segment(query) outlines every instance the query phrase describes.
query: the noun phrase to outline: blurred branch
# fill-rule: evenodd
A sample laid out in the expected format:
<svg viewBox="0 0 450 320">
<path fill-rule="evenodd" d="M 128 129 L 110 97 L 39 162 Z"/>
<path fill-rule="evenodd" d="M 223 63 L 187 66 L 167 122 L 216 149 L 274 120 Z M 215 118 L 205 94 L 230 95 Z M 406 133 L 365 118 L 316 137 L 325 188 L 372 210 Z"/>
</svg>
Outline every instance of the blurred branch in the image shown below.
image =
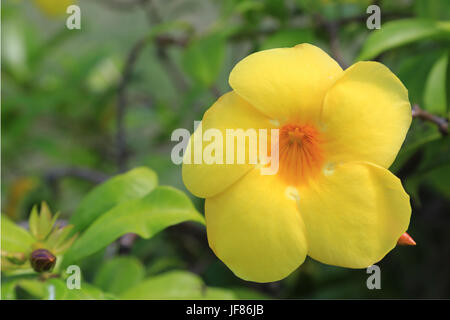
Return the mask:
<svg viewBox="0 0 450 320">
<path fill-rule="evenodd" d="M 117 115 L 116 124 L 117 128 L 116 137 L 116 149 L 117 165 L 120 172 L 126 171 L 129 154 L 127 148 L 126 137 L 126 133 L 124 124 L 127 102 L 126 89 L 132 77 L 134 67 L 143 49 L 148 42 L 148 37 L 138 40 L 129 53 L 123 70 L 122 77 L 118 87 L 117 108 Z"/>
<path fill-rule="evenodd" d="M 135 241 L 137 240 L 139 236 L 137 234 L 131 233 L 130 233 L 123 235 L 119 240 L 119 254 L 125 255 L 130 254 Z"/>
<path fill-rule="evenodd" d="M 221 91 L 220 90 L 216 85 L 212 85 L 209 89 L 212 95 L 217 99 L 221 97 L 222 95 Z"/>
<path fill-rule="evenodd" d="M 163 22 L 163 20 L 159 14 L 159 12 L 155 5 L 154 0 L 138 0 L 141 6 L 145 11 L 147 14 L 149 22 L 157 24 L 159 24 Z"/>
<path fill-rule="evenodd" d="M 164 35 L 156 37 L 155 42 L 158 48 L 158 53 L 171 77 L 177 88 L 183 91 L 187 91 L 187 84 L 183 80 L 183 78 L 174 64 L 170 62 L 169 58 L 166 52 L 166 48 L 171 46 L 175 46 L 179 47 L 184 48 L 188 45 L 190 38 L 187 36 L 180 38 L 175 38 L 170 36 Z M 211 94 L 216 98 L 219 98 L 222 94 L 219 89 L 216 85 L 212 85 L 209 89 Z"/>
<path fill-rule="evenodd" d="M 174 45 L 178 46 L 185 47 L 189 41 L 188 37 L 178 39 L 167 36 L 161 35 L 155 38 L 155 44 L 157 48 L 157 55 L 162 65 L 166 70 L 169 77 L 176 88 L 177 89 L 182 92 L 187 91 L 188 85 L 185 79 L 183 74 L 169 56 L 168 49 L 169 46 Z M 148 19 L 151 25 L 160 24 L 164 22 L 159 13 L 158 9 L 152 0 L 139 0 L 142 8 L 147 13 Z"/>
<path fill-rule="evenodd" d="M 188 90 L 188 85 L 184 78 L 184 76 L 179 70 L 176 64 L 171 60 L 169 55 L 165 46 L 157 46 L 157 55 L 164 68 L 166 69 L 168 75 L 172 81 L 174 85 L 179 91 L 184 92 Z"/>
<path fill-rule="evenodd" d="M 347 69 L 348 65 L 343 57 L 340 45 L 339 38 L 339 28 L 343 25 L 353 22 L 360 22 L 365 23 L 365 22 L 369 16 L 368 14 L 364 14 L 355 16 L 343 18 L 336 20 L 329 21 L 322 17 L 317 15 L 317 19 L 319 26 L 323 26 L 326 30 L 329 36 L 330 45 L 331 53 L 333 57 L 343 69 Z M 390 13 L 381 14 L 383 18 L 394 17 L 403 17 L 404 15 L 397 13 L 394 12 Z"/>
<path fill-rule="evenodd" d="M 274 28 L 268 28 L 257 30 L 253 29 L 249 30 L 245 29 L 230 36 L 230 40 L 235 42 L 244 41 L 255 38 L 261 36 L 268 36 L 273 34 L 280 30 L 276 27 Z M 165 46 L 175 46 L 184 47 L 188 44 L 189 40 L 187 37 L 179 39 L 176 39 L 169 36 L 161 36 L 157 38 L 158 45 Z M 367 13 L 362 15 L 358 15 L 342 18 L 332 22 L 335 24 L 331 28 L 337 29 L 342 25 L 354 22 L 360 22 L 365 23 L 369 15 Z M 388 12 L 386 13 L 382 12 L 382 18 L 404 18 L 411 17 L 411 15 L 399 12 Z M 317 26 L 322 27 L 330 27 L 328 22 L 321 17 L 317 17 Z M 309 23 L 304 25 L 298 26 L 300 28 L 306 28 L 311 27 Z M 143 1 L 151 1 L 149 0 L 140 0 Z M 331 31 L 335 32 L 334 30 Z"/>
<path fill-rule="evenodd" d="M 344 60 L 340 45 L 339 38 L 339 33 L 340 21 L 329 21 L 324 18 L 320 16 L 317 16 L 317 19 L 320 25 L 322 25 L 326 30 L 328 34 L 332 58 L 333 57 L 343 69 L 347 69 L 348 65 Z"/>
<path fill-rule="evenodd" d="M 155 42 L 158 47 L 166 47 L 173 46 L 184 47 L 188 45 L 189 39 L 186 37 L 180 38 L 176 38 L 166 35 L 160 35 L 155 38 Z"/>
<path fill-rule="evenodd" d="M 252 30 L 244 30 L 240 32 L 234 34 L 229 38 L 233 41 L 239 42 L 240 41 L 244 41 L 250 39 L 254 39 L 259 36 L 267 36 L 271 35 L 275 33 L 280 29 L 277 28 L 266 28 L 268 29 Z"/>
<path fill-rule="evenodd" d="M 330 46 L 331 52 L 333 56 L 341 67 L 345 70 L 348 66 L 348 65 L 344 60 L 340 45 L 338 32 L 339 26 L 339 24 L 335 22 L 326 22 L 325 24 L 325 28 L 327 29 L 330 39 Z"/>
<path fill-rule="evenodd" d="M 109 178 L 107 174 L 94 170 L 85 168 L 75 167 L 70 167 L 68 168 L 61 168 L 53 169 L 45 174 L 45 179 L 49 184 L 54 185 L 58 181 L 63 178 L 68 177 L 73 177 L 88 181 L 97 184 L 102 182 Z"/>
<path fill-rule="evenodd" d="M 145 46 L 149 42 L 147 37 L 138 41 L 131 50 L 128 56 L 126 64 L 124 68 L 122 79 L 118 90 L 117 113 L 117 133 L 116 137 L 117 149 L 117 164 L 120 171 L 125 171 L 127 167 L 128 153 L 126 143 L 126 134 L 124 124 L 127 100 L 126 93 L 126 88 L 131 78 L 134 66 L 141 52 Z M 155 38 L 155 43 L 157 47 L 157 56 L 177 89 L 183 91 L 187 90 L 187 84 L 184 80 L 183 74 L 181 73 L 171 59 L 167 51 L 167 43 L 174 43 L 176 39 L 160 36 Z M 150 24 L 161 24 L 162 20 L 159 15 L 151 0 L 138 0 L 139 5 L 146 11 Z M 136 234 L 126 234 L 119 239 L 119 253 L 129 253 L 138 237 Z M 178 45 L 182 44 L 177 42 Z"/>
<path fill-rule="evenodd" d="M 422 109 L 416 104 L 414 104 L 412 110 L 412 117 L 420 119 L 424 121 L 430 122 L 436 125 L 443 136 L 444 135 L 448 135 L 448 120 L 444 118 L 434 115 Z"/>
<path fill-rule="evenodd" d="M 413 16 L 413 15 L 407 13 L 401 12 L 385 12 L 381 9 L 381 14 L 382 22 L 386 19 L 396 19 L 409 18 Z M 367 19 L 370 15 L 366 13 L 367 14 L 358 15 L 347 17 L 340 18 L 340 19 L 336 21 L 340 24 L 346 24 L 354 22 L 360 22 L 365 23 Z"/>
<path fill-rule="evenodd" d="M 122 74 L 121 80 L 118 86 L 117 105 L 116 110 L 117 114 L 116 119 L 116 161 L 119 172 L 123 172 L 127 170 L 128 165 L 129 152 L 127 146 L 125 124 L 126 107 L 128 102 L 127 95 L 127 88 L 132 78 L 134 67 L 141 53 L 146 45 L 150 42 L 148 37 L 138 40 L 129 52 Z M 186 39 L 177 40 L 166 36 L 157 36 L 155 40 L 158 52 L 158 56 L 162 64 L 166 69 L 169 76 L 178 90 L 187 91 L 187 85 L 177 67 L 171 60 L 167 51 L 167 46 L 175 44 L 183 46 L 187 43 Z M 138 5 L 144 9 L 152 23 L 161 23 L 162 21 L 153 5 L 152 1 L 146 0 L 135 0 L 119 1 L 115 0 L 107 4 L 114 6 L 128 8 Z M 148 10 L 147 6 L 152 6 Z"/>
<path fill-rule="evenodd" d="M 116 136 L 116 150 L 117 166 L 120 172 L 126 171 L 128 162 L 129 152 L 127 148 L 125 124 L 126 107 L 128 101 L 126 91 L 128 85 L 132 78 L 134 67 L 141 53 L 145 47 L 150 42 L 148 37 L 146 37 L 136 42 L 136 43 L 129 52 L 118 88 L 117 105 L 117 114 L 116 125 L 117 129 Z M 157 47 L 157 55 L 172 81 L 177 89 L 181 91 L 185 91 L 189 88 L 184 80 L 183 74 L 179 71 L 177 67 L 170 58 L 167 49 L 168 45 L 176 44 L 180 46 L 186 46 L 187 39 L 177 39 L 165 36 L 159 36 L 155 38 L 155 43 Z M 162 20 L 153 4 L 151 0 L 136 0 L 127 2 L 130 4 L 138 4 L 147 12 L 150 22 L 160 24 Z"/>
</svg>

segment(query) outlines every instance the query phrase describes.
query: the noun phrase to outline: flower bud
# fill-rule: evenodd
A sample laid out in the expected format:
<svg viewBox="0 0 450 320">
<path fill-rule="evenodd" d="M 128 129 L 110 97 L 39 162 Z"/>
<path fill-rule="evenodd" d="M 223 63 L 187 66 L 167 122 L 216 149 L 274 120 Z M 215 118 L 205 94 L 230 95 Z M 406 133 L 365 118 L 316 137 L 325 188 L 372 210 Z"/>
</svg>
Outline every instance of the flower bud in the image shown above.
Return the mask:
<svg viewBox="0 0 450 320">
<path fill-rule="evenodd" d="M 31 253 L 30 260 L 31 265 L 35 271 L 40 273 L 43 272 L 47 272 L 52 270 L 55 265 L 56 261 L 56 257 L 49 251 L 45 249 L 37 249 Z"/>
<path fill-rule="evenodd" d="M 413 239 L 409 234 L 405 232 L 399 239 L 397 243 L 399 245 L 410 245 L 415 246 L 416 244 L 416 243 Z"/>
</svg>

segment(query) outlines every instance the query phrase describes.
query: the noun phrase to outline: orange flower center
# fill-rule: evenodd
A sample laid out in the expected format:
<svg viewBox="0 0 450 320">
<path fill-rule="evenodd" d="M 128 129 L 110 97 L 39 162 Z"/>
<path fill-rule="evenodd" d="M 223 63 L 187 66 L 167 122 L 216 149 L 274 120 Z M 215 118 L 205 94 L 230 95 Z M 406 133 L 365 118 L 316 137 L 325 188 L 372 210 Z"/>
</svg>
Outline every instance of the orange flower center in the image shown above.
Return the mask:
<svg viewBox="0 0 450 320">
<path fill-rule="evenodd" d="M 292 185 L 297 185 L 305 183 L 313 176 L 318 173 L 323 163 L 323 154 L 321 146 L 320 132 L 312 125 L 285 124 L 280 130 L 279 143 L 279 175 L 288 183 Z"/>
</svg>

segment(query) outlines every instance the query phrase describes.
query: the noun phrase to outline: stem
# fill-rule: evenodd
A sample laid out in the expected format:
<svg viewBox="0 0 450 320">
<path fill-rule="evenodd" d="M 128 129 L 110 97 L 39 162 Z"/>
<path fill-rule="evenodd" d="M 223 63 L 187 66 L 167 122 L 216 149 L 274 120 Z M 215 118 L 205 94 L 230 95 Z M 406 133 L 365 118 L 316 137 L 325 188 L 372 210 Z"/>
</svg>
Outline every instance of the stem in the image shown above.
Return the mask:
<svg viewBox="0 0 450 320">
<path fill-rule="evenodd" d="M 98 171 L 85 168 L 75 167 L 70 167 L 68 168 L 60 168 L 54 169 L 50 171 L 45 175 L 45 179 L 51 184 L 54 184 L 56 181 L 66 177 L 74 177 L 78 178 L 97 184 L 102 182 L 109 178 L 107 174 Z"/>
<path fill-rule="evenodd" d="M 155 44 L 157 48 L 157 56 L 176 89 L 181 92 L 186 92 L 189 87 L 185 79 L 183 74 L 172 60 L 168 52 L 168 48 L 173 45 L 183 47 L 187 45 L 189 41 L 188 37 L 178 39 L 168 36 L 160 35 L 155 38 Z M 156 24 L 160 24 L 164 22 L 162 17 L 160 15 L 158 9 L 153 0 L 140 0 L 140 4 L 147 14 L 148 20 L 151 25 Z"/>
<path fill-rule="evenodd" d="M 445 136 L 448 135 L 448 120 L 444 118 L 434 115 L 422 109 L 416 104 L 414 104 L 412 110 L 412 117 L 420 119 L 424 121 L 430 122 L 436 125 L 441 133 L 441 134 Z"/>
<path fill-rule="evenodd" d="M 117 131 L 116 135 L 117 165 L 119 172 L 123 172 L 127 170 L 128 164 L 127 166 L 129 154 L 127 148 L 125 127 L 124 123 L 126 111 L 127 101 L 126 89 L 132 78 L 134 67 L 143 49 L 148 42 L 148 36 L 136 42 L 129 53 L 126 62 L 118 88 L 117 107 L 117 119 L 116 121 Z"/>
<path fill-rule="evenodd" d="M 335 21 L 326 21 L 321 18 L 323 24 L 329 35 L 329 37 L 331 53 L 333 57 L 343 69 L 347 69 L 348 65 L 344 60 L 340 45 L 338 32 L 339 28 L 339 22 Z"/>
</svg>

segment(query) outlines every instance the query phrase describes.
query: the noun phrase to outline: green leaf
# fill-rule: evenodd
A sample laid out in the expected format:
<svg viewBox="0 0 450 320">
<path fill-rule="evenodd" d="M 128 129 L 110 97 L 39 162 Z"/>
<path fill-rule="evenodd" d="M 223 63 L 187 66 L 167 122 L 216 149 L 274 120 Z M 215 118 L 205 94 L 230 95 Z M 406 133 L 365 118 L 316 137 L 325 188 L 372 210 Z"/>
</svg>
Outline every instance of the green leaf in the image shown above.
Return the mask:
<svg viewBox="0 0 450 320">
<path fill-rule="evenodd" d="M 235 5 L 233 9 L 236 13 L 243 14 L 249 12 L 256 11 L 260 11 L 264 9 L 264 5 L 261 1 L 255 0 L 242 0 L 240 1 L 235 1 Z"/>
<path fill-rule="evenodd" d="M 281 30 L 269 36 L 262 42 L 261 46 L 261 50 L 264 50 L 273 48 L 288 47 L 292 47 L 298 44 L 306 42 L 310 43 L 314 42 L 314 37 L 313 33 L 309 30 L 305 29 L 288 29 L 284 30 Z"/>
<path fill-rule="evenodd" d="M 61 47 L 63 43 L 74 36 L 78 35 L 78 33 L 74 32 L 64 27 L 57 31 L 52 35 L 51 35 L 49 39 L 40 43 L 34 50 L 30 50 L 29 62 L 32 67 L 37 67 L 42 61 L 44 59 L 52 54 L 54 50 L 56 50 Z"/>
<path fill-rule="evenodd" d="M 94 300 L 114 299 L 115 297 L 110 294 L 106 294 L 99 289 L 89 284 L 82 282 L 80 289 L 69 289 L 64 279 L 53 278 L 45 281 L 45 282 L 35 279 L 19 279 L 8 282 L 8 288 L 2 294 L 8 298 L 18 298 L 14 295 L 16 287 L 19 287 L 34 299 L 53 300 Z"/>
<path fill-rule="evenodd" d="M 201 278 L 194 274 L 183 271 L 173 271 L 150 278 L 142 282 L 136 286 L 128 290 L 120 296 L 121 299 L 130 300 L 149 300 L 156 299 L 160 300 L 169 299 L 173 300 L 178 299 L 233 299 L 234 295 L 230 291 L 223 289 L 205 287 Z"/>
<path fill-rule="evenodd" d="M 188 47 L 184 52 L 182 58 L 182 64 L 185 71 L 197 82 L 205 86 L 211 86 L 217 78 L 222 68 L 225 57 L 226 43 L 222 34 L 214 34 L 203 38 L 201 38 L 191 42 Z"/>
<path fill-rule="evenodd" d="M 429 18 L 437 20 L 441 19 L 444 20 L 450 20 L 450 2 L 447 0 L 414 0 L 414 7 L 416 15 L 420 17 Z"/>
<path fill-rule="evenodd" d="M 442 136 L 436 127 L 436 126 L 428 124 L 424 126 L 419 122 L 413 121 L 403 146 L 400 150 L 397 157 L 394 162 L 389 169 L 391 171 L 394 173 L 398 172 L 417 151 L 425 147 L 429 144 L 440 140 Z"/>
<path fill-rule="evenodd" d="M 39 221 L 40 221 L 38 212 L 37 205 L 34 205 L 32 208 L 29 218 L 28 223 L 29 221 L 29 230 L 30 228 L 31 235 L 37 239 L 39 235 Z"/>
<path fill-rule="evenodd" d="M 15 286 L 17 286 L 23 289 L 24 290 L 33 297 L 38 298 L 44 298 L 47 294 L 47 290 L 45 282 L 40 281 L 36 279 L 21 279 L 16 282 Z"/>
<path fill-rule="evenodd" d="M 36 205 L 32 208 L 29 219 L 29 228 L 32 235 L 36 240 L 40 241 L 44 240 L 49 234 L 52 230 L 56 221 L 59 215 L 58 213 L 52 217 L 51 211 L 44 200 L 41 204 L 39 214 Z"/>
<path fill-rule="evenodd" d="M 450 184 L 447 182 L 450 181 L 450 164 L 443 166 L 439 167 L 429 172 L 424 179 L 426 183 L 430 185 L 448 199 L 450 198 Z"/>
<path fill-rule="evenodd" d="M 446 83 L 447 70 L 448 62 L 448 53 L 446 52 L 436 61 L 431 70 L 426 81 L 424 95 L 424 107 L 427 111 L 441 115 L 446 115 L 447 111 Z"/>
<path fill-rule="evenodd" d="M 289 12 L 288 8 L 285 3 L 285 0 L 265 0 L 264 3 L 265 10 L 264 11 L 269 15 L 274 17 L 278 19 L 282 22 L 286 20 L 289 16 Z"/>
<path fill-rule="evenodd" d="M 179 257 L 178 257 L 174 254 L 168 253 L 168 256 L 163 256 L 153 260 L 151 264 L 146 268 L 146 275 L 151 276 L 172 270 L 178 269 L 182 269 L 186 268 L 186 262 L 185 262 Z"/>
<path fill-rule="evenodd" d="M 439 167 L 445 166 L 450 164 L 450 136 L 446 136 L 441 139 L 434 141 L 428 144 L 424 150 L 423 156 L 417 171 L 418 174 L 423 174 L 435 169 Z"/>
<path fill-rule="evenodd" d="M 16 283 L 14 280 L 6 281 L 4 281 L 3 279 L 2 284 L 0 287 L 1 293 L 0 298 L 1 296 L 1 300 L 12 300 L 16 299 L 16 295 L 15 291 Z"/>
<path fill-rule="evenodd" d="M 118 204 L 127 201 L 140 198 L 152 191 L 157 186 L 157 176 L 154 171 L 144 167 L 139 167 L 122 174 L 118 175 L 110 179 L 94 189 L 85 197 L 72 217 L 70 223 L 75 225 L 74 231 L 81 231 L 85 229 L 100 216 Z"/>
<path fill-rule="evenodd" d="M 139 283 L 145 277 L 145 271 L 143 266 L 137 258 L 131 256 L 127 257 L 117 257 L 110 260 L 103 264 L 96 275 L 93 284 L 104 291 L 116 294 L 119 294 Z"/>
<path fill-rule="evenodd" d="M 65 280 L 53 278 L 43 282 L 39 280 L 25 279 L 21 279 L 12 283 L 11 286 L 15 287 L 19 287 L 24 290 L 35 299 L 52 300 L 95 300 L 116 299 L 113 295 L 104 293 L 99 289 L 83 281 L 80 289 L 69 289 L 66 284 Z"/>
<path fill-rule="evenodd" d="M 419 188 L 425 184 L 428 189 L 433 188 L 447 197 L 450 193 L 450 189 L 448 183 L 450 164 L 450 137 L 447 136 L 443 137 L 438 133 L 441 138 L 430 141 L 421 147 L 421 156 L 420 161 L 414 171 L 407 176 L 405 186 L 406 191 L 410 194 L 418 206 L 421 206 L 421 200 L 419 196 Z"/>
<path fill-rule="evenodd" d="M 233 287 L 232 290 L 237 299 L 242 300 L 244 299 L 249 300 L 259 300 L 270 299 L 270 297 L 256 290 L 244 287 Z"/>
<path fill-rule="evenodd" d="M 20 277 L 11 279 L 4 284 L 2 284 L 2 299 L 39 299 L 47 299 L 49 293 L 47 288 L 48 284 L 35 278 Z M 16 295 L 16 289 L 19 288 L 24 291 Z M 26 293 L 24 297 L 24 292 Z"/>
<path fill-rule="evenodd" d="M 50 234 L 46 240 L 47 245 L 48 244 L 52 246 L 51 247 L 57 248 L 65 244 L 65 243 L 68 239 L 69 235 L 71 234 L 74 227 L 73 225 L 68 225 L 61 228 L 56 229 Z"/>
<path fill-rule="evenodd" d="M 59 214 L 55 214 L 52 219 L 52 215 L 51 212 L 46 202 L 42 202 L 41 205 L 40 212 L 38 230 L 39 228 L 39 233 L 37 238 L 38 240 L 42 240 L 46 238 L 52 229 L 55 222 Z"/>
<path fill-rule="evenodd" d="M 51 300 L 97 300 L 114 299 L 115 297 L 110 294 L 106 294 L 96 287 L 84 282 L 81 283 L 81 289 L 69 289 L 65 281 L 60 279 L 55 279 L 50 279 L 45 282 L 45 288 L 46 294 L 40 299 Z"/>
<path fill-rule="evenodd" d="M 210 300 L 232 300 L 236 299 L 235 293 L 230 290 L 221 288 L 211 287 L 207 287 L 203 294 L 199 299 Z"/>
<path fill-rule="evenodd" d="M 421 40 L 428 39 L 431 37 L 450 36 L 450 26 L 449 22 L 438 22 L 419 19 L 404 19 L 390 22 L 383 24 L 380 30 L 373 31 L 367 39 L 357 60 L 369 60 L 388 50 Z"/>
<path fill-rule="evenodd" d="M 35 241 L 29 232 L 23 228 L 17 225 L 10 220 L 3 213 L 1 216 L 1 247 L 2 251 L 11 252 L 27 252 L 31 250 L 31 246 Z"/>
<path fill-rule="evenodd" d="M 144 197 L 119 204 L 96 220 L 81 236 L 74 244 L 67 254 L 67 258 L 69 261 L 83 258 L 103 248 L 121 236 L 127 233 L 135 233 L 146 239 L 150 238 L 160 231 L 172 225 L 186 221 L 195 221 L 200 223 L 204 223 L 204 219 L 202 215 L 196 211 L 190 200 L 183 192 L 171 187 L 156 187 L 151 193 Z"/>
<path fill-rule="evenodd" d="M 425 85 L 424 79 L 427 78 L 433 65 L 442 53 L 437 51 L 425 51 L 427 52 L 417 53 L 411 56 L 401 56 L 398 66 L 393 70 L 408 90 L 409 99 L 410 99 L 412 105 L 416 103 L 422 106 L 424 105 L 423 96 Z"/>
</svg>

